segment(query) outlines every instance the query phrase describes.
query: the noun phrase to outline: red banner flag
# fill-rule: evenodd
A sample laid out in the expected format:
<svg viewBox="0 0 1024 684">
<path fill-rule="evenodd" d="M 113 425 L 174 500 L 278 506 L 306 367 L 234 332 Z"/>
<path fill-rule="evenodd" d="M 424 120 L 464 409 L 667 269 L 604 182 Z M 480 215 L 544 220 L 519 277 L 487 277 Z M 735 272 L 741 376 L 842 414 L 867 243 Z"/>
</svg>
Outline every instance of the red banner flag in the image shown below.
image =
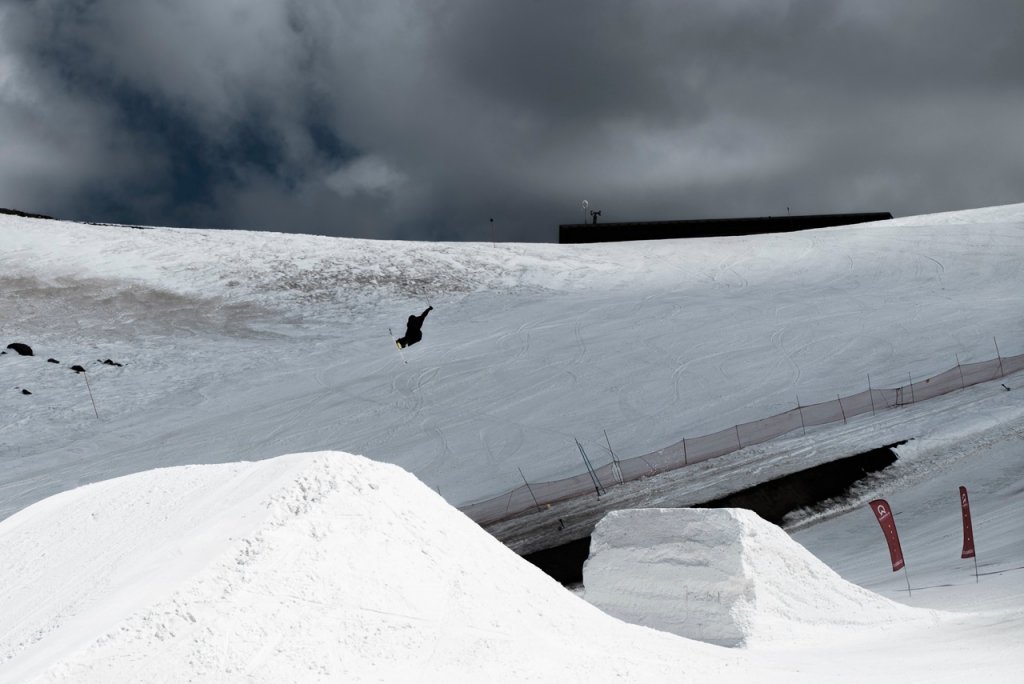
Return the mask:
<svg viewBox="0 0 1024 684">
<path fill-rule="evenodd" d="M 970 509 L 967 490 L 964 486 L 960 486 L 959 488 L 963 522 L 963 548 L 961 558 L 965 559 L 975 557 L 975 550 Z"/>
<path fill-rule="evenodd" d="M 903 568 L 905 564 L 891 508 L 884 499 L 876 499 L 869 504 L 876 517 L 887 540 L 893 571 L 895 572 Z"/>
</svg>

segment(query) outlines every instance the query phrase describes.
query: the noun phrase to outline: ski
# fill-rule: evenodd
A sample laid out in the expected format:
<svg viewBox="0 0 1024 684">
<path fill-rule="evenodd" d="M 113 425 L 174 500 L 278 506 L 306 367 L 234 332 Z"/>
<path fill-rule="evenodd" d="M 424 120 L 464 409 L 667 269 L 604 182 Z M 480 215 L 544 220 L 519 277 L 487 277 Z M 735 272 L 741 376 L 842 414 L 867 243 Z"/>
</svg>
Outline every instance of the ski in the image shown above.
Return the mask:
<svg viewBox="0 0 1024 684">
<path fill-rule="evenodd" d="M 392 330 L 389 326 L 388 330 L 390 338 L 395 345 L 401 357 L 403 364 L 407 364 L 408 363 L 405 357 L 402 347 L 394 337 Z"/>
</svg>

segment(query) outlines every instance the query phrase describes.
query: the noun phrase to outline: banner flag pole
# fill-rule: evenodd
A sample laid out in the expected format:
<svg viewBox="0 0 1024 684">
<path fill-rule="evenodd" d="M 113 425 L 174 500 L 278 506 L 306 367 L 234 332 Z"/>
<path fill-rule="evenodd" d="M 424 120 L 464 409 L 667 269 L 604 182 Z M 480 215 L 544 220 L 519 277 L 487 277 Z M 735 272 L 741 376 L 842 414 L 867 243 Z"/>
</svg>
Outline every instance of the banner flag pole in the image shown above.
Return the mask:
<svg viewBox="0 0 1024 684">
<path fill-rule="evenodd" d="M 884 499 L 877 499 L 870 502 L 869 504 L 882 530 L 888 545 L 893 572 L 903 569 L 905 574 L 908 590 L 908 596 L 912 595 L 909 579 L 891 507 Z"/>
<path fill-rule="evenodd" d="M 963 545 L 961 559 L 973 558 L 975 567 L 976 583 L 979 583 L 979 576 L 973 533 L 970 509 L 968 495 L 966 487 L 960 486 L 959 488 L 963 527 Z"/>
</svg>

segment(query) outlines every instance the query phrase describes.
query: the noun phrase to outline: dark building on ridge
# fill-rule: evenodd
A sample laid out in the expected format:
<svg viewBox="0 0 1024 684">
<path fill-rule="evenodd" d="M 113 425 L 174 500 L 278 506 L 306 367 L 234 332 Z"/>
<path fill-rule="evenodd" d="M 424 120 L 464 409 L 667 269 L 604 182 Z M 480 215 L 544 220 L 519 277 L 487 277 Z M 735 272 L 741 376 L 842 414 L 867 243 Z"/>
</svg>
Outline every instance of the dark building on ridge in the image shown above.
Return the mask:
<svg viewBox="0 0 1024 684">
<path fill-rule="evenodd" d="M 560 224 L 559 229 L 559 244 L 566 244 L 709 237 L 749 235 L 788 232 L 885 220 L 893 218 L 890 212 L 827 214 L 791 216 L 708 219 L 629 222 Z"/>
</svg>

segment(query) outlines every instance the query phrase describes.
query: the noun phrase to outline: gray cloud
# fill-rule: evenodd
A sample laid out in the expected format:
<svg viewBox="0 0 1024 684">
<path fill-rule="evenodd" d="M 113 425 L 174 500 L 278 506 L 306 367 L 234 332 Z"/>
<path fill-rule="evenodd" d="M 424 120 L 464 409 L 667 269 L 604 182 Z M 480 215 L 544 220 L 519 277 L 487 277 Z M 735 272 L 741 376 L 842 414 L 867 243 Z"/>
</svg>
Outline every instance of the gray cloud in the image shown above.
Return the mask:
<svg viewBox="0 0 1024 684">
<path fill-rule="evenodd" d="M 672 2 L 446 0 L 441 2 L 332 0 L 121 2 L 110 0 L 35 0 L 0 7 L 0 205 L 86 220 L 264 229 L 382 238 L 490 239 L 491 217 L 498 239 L 552 240 L 558 223 L 577 220 L 584 197 L 609 220 L 845 211 L 890 210 L 899 215 L 1021 201 L 1024 97 L 1024 5 L 1014 0 L 963 3 L 952 0 L 802 0 L 768 3 L 752 0 Z"/>
</svg>

